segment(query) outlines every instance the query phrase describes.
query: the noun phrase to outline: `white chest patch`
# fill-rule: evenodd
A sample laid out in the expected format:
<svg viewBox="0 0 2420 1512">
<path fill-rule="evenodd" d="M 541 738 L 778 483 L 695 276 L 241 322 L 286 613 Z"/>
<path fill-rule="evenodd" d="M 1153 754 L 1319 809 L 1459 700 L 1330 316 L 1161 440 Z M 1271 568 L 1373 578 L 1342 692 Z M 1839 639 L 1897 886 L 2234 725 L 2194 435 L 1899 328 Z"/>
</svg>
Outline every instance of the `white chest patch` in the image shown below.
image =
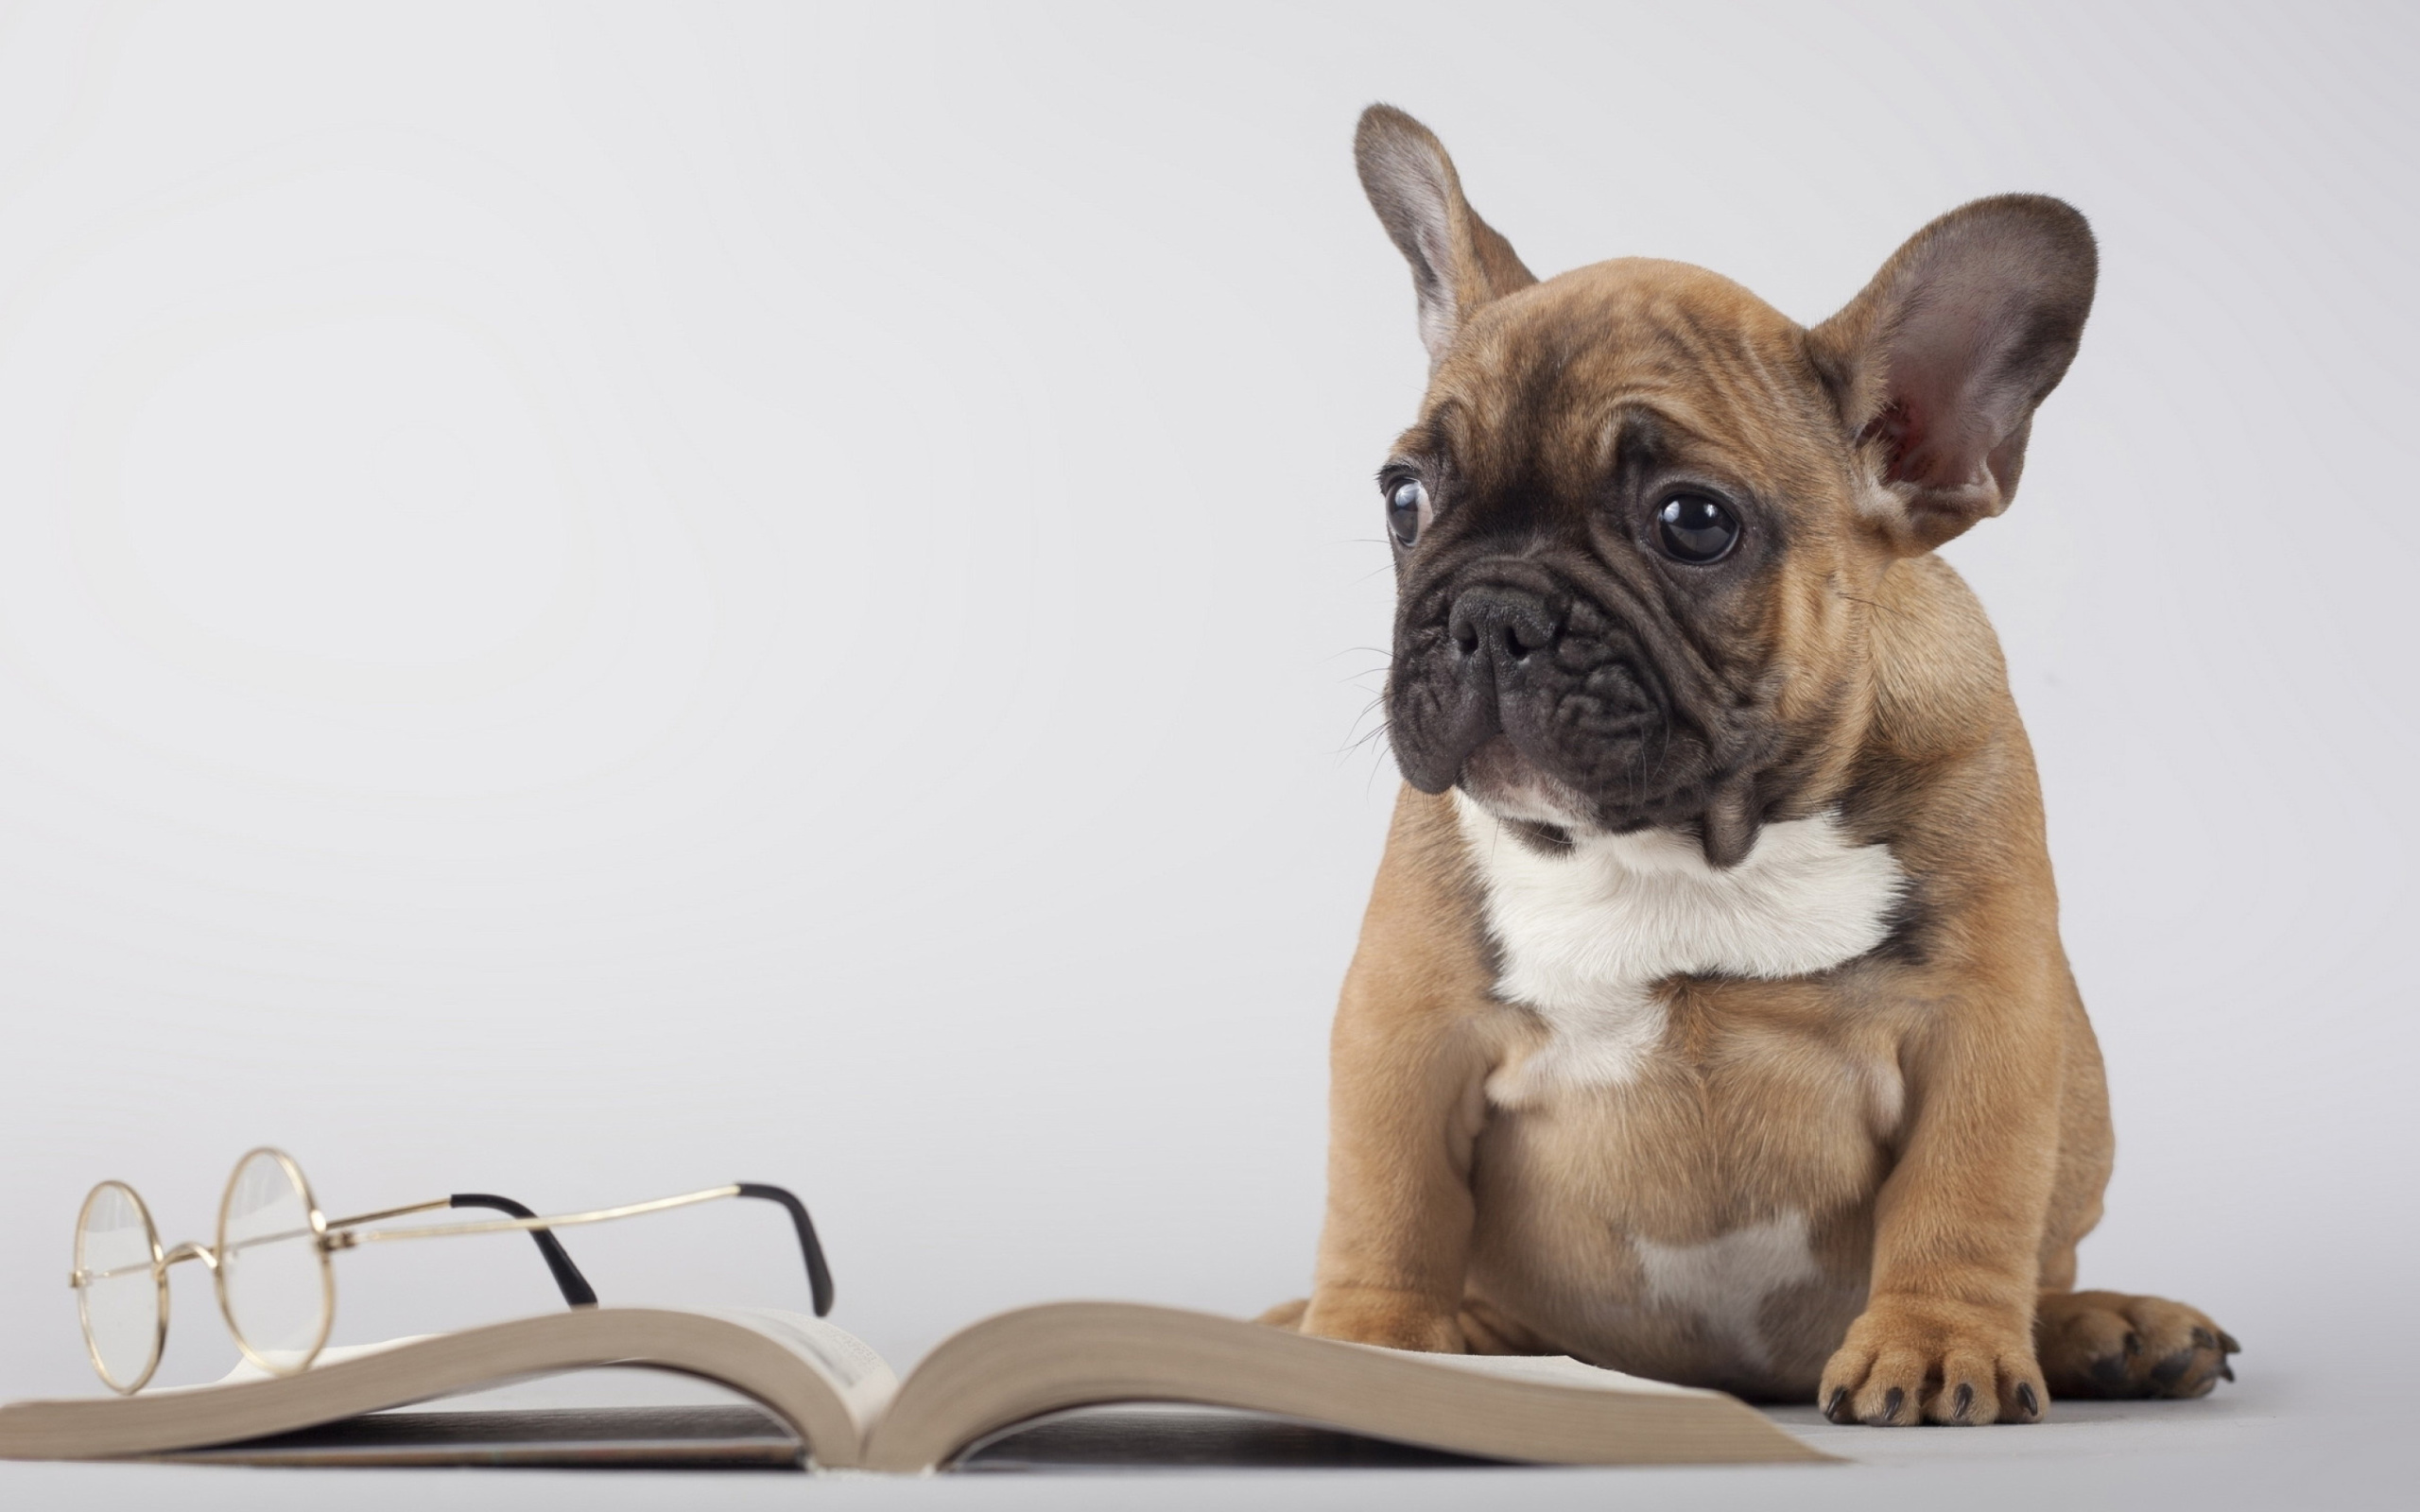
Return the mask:
<svg viewBox="0 0 2420 1512">
<path fill-rule="evenodd" d="M 1646 1281 L 1648 1306 L 1693 1313 L 1743 1361 L 1759 1368 L 1771 1365 L 1771 1353 L 1760 1333 L 1759 1319 L 1766 1297 L 1782 1289 L 1824 1279 L 1809 1248 L 1806 1214 L 1793 1212 L 1741 1228 L 1703 1244 L 1677 1247 L 1634 1239 Z"/>
<path fill-rule="evenodd" d="M 1656 986 L 1678 974 L 1778 979 L 1824 971 L 1880 945 L 1906 876 L 1885 845 L 1851 845 L 1833 815 L 1767 825 L 1746 861 L 1722 871 L 1707 866 L 1696 842 L 1664 831 L 1580 838 L 1566 854 L 1542 855 L 1457 789 L 1461 824 L 1484 891 L 1487 926 L 1502 955 L 1498 994 L 1539 1014 L 1550 1034 L 1544 1048 L 1490 1077 L 1488 1094 L 1499 1106 L 1519 1107 L 1559 1087 L 1616 1085 L 1629 1080 L 1664 1033 L 1666 1012 Z"/>
</svg>

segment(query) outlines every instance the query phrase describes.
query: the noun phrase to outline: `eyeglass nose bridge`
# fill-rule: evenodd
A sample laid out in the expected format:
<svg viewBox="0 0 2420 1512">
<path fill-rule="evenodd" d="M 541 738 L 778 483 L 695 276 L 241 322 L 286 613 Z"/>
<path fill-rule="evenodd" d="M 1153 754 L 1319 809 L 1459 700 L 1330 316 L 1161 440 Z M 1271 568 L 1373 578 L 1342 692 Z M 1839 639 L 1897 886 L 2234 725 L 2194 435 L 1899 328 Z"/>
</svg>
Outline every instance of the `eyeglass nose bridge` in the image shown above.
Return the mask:
<svg viewBox="0 0 2420 1512">
<path fill-rule="evenodd" d="M 215 1274 L 219 1266 L 219 1257 L 211 1246 L 192 1241 L 181 1243 L 164 1252 L 159 1263 L 163 1272 L 175 1265 L 189 1261 L 199 1261 L 207 1269 Z"/>
<path fill-rule="evenodd" d="M 190 1261 L 199 1261 L 213 1274 L 218 1269 L 218 1256 L 209 1246 L 188 1240 L 163 1253 L 147 1266 L 136 1266 L 103 1272 L 93 1272 L 80 1269 L 70 1271 L 70 1288 L 81 1288 L 94 1281 L 147 1268 L 156 1278 L 164 1280 L 165 1273 L 170 1267 Z"/>
</svg>

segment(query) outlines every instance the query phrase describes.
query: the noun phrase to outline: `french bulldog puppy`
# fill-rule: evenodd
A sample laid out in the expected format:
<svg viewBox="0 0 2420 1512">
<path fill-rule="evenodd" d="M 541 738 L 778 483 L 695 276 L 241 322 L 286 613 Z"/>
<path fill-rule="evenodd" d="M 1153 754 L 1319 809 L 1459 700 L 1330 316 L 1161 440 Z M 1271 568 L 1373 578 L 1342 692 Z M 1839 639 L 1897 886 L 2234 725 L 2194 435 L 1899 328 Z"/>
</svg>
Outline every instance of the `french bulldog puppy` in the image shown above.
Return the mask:
<svg viewBox="0 0 2420 1512">
<path fill-rule="evenodd" d="M 2095 287 L 2096 246 L 2082 215 L 2056 198 L 2010 195 L 1969 203 L 1922 229 L 1837 316 L 1804 329 L 1721 276 L 1677 263 L 1621 258 L 1539 281 L 1468 204 L 1443 146 L 1412 117 L 1378 105 L 1359 122 L 1360 180 L 1411 271 L 1431 377 L 1420 412 L 1378 473 L 1399 587 L 1386 717 L 1405 782 L 1334 1028 L 1329 1194 L 1312 1295 L 1268 1318 L 1319 1335 L 1424 1350 L 1550 1352 L 1762 1400 L 1814 1399 L 1832 1419 L 1873 1424 L 2033 1422 L 2053 1397 L 2202 1396 L 2231 1372 L 2235 1341 L 2197 1309 L 2155 1297 L 2074 1290 L 2077 1243 L 2098 1221 L 2113 1147 L 2100 1057 L 2062 950 L 2036 773 L 1993 631 L 1973 594 L 1934 549 L 2011 504 L 2034 413 L 2074 357 Z"/>
</svg>

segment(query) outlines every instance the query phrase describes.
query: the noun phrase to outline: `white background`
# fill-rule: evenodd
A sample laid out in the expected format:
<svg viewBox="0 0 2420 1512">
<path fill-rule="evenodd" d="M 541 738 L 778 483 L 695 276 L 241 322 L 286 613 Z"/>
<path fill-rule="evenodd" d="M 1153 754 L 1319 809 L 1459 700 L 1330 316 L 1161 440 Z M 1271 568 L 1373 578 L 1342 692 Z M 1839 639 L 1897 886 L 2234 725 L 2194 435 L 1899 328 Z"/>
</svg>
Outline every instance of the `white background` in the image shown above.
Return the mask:
<svg viewBox="0 0 2420 1512">
<path fill-rule="evenodd" d="M 2069 949 L 2108 1054 L 2122 1153 L 2084 1280 L 2195 1300 L 2245 1339 L 2245 1387 L 2291 1403 L 2381 1372 L 2413 1330 L 2413 12 L 2403 6 L 1154 8 L 37 7 L 0 22 L 0 1396 L 89 1389 L 63 1276 L 75 1203 L 103 1175 L 149 1194 L 169 1239 L 204 1236 L 226 1167 L 253 1143 L 291 1148 L 337 1211 L 477 1188 L 560 1209 L 752 1178 L 800 1190 L 827 1232 L 846 1324 L 901 1358 L 984 1311 L 1053 1295 L 1112 1295 L 1247 1312 L 1304 1289 L 1320 1208 L 1325 1022 L 1377 851 L 1393 773 L 1371 730 L 1391 594 L 1372 473 L 1423 375 L 1407 274 L 1359 197 L 1348 147 L 1357 109 L 1386 97 L 1443 134 L 1478 205 L 1542 274 L 1627 252 L 1708 264 L 1812 322 L 1932 215 L 1992 191 L 2056 192 L 2093 217 L 2104 273 L 2080 361 L 2040 416 L 2018 504 L 1949 551 L 1996 617 L 2044 772 Z M 714 1210 L 579 1236 L 606 1298 L 796 1303 L 804 1292 L 773 1213 Z M 537 1257 L 502 1239 L 345 1257 L 340 1338 L 418 1332 L 546 1305 Z M 199 1271 L 181 1273 L 169 1381 L 214 1377 L 229 1354 Z"/>
</svg>

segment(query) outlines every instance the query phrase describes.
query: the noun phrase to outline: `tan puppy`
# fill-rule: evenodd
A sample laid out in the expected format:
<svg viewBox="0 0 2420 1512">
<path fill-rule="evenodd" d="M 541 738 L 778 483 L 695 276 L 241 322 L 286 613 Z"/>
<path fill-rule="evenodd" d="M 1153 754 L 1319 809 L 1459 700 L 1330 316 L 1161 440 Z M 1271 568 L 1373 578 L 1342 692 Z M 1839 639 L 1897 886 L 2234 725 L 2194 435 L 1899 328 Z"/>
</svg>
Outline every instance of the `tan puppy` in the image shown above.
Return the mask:
<svg viewBox="0 0 2420 1512">
<path fill-rule="evenodd" d="M 1330 1191 L 1312 1297 L 1269 1316 L 1322 1335 L 1430 1350 L 1550 1351 L 1763 1399 L 1815 1398 L 1834 1419 L 1874 1423 L 2034 1421 L 2051 1396 L 2198 1396 L 2230 1374 L 2233 1341 L 2197 1310 L 2152 1297 L 2074 1292 L 2076 1242 L 2096 1224 L 2113 1152 L 2100 1060 L 2061 948 L 2036 775 L 1992 629 L 1966 586 L 1932 550 L 2011 502 L 2034 411 L 2074 355 L 2095 284 L 2095 247 L 2083 219 L 2059 200 L 2014 195 L 1971 203 L 1922 230 L 1837 317 L 1804 330 L 1724 278 L 1685 265 L 1626 258 L 1539 282 L 1468 205 L 1437 139 L 1401 112 L 1373 107 L 1357 141 L 1362 183 L 1412 271 L 1432 378 L 1419 417 L 1381 472 L 1400 587 L 1387 715 L 1406 780 L 1334 1030 Z"/>
</svg>

